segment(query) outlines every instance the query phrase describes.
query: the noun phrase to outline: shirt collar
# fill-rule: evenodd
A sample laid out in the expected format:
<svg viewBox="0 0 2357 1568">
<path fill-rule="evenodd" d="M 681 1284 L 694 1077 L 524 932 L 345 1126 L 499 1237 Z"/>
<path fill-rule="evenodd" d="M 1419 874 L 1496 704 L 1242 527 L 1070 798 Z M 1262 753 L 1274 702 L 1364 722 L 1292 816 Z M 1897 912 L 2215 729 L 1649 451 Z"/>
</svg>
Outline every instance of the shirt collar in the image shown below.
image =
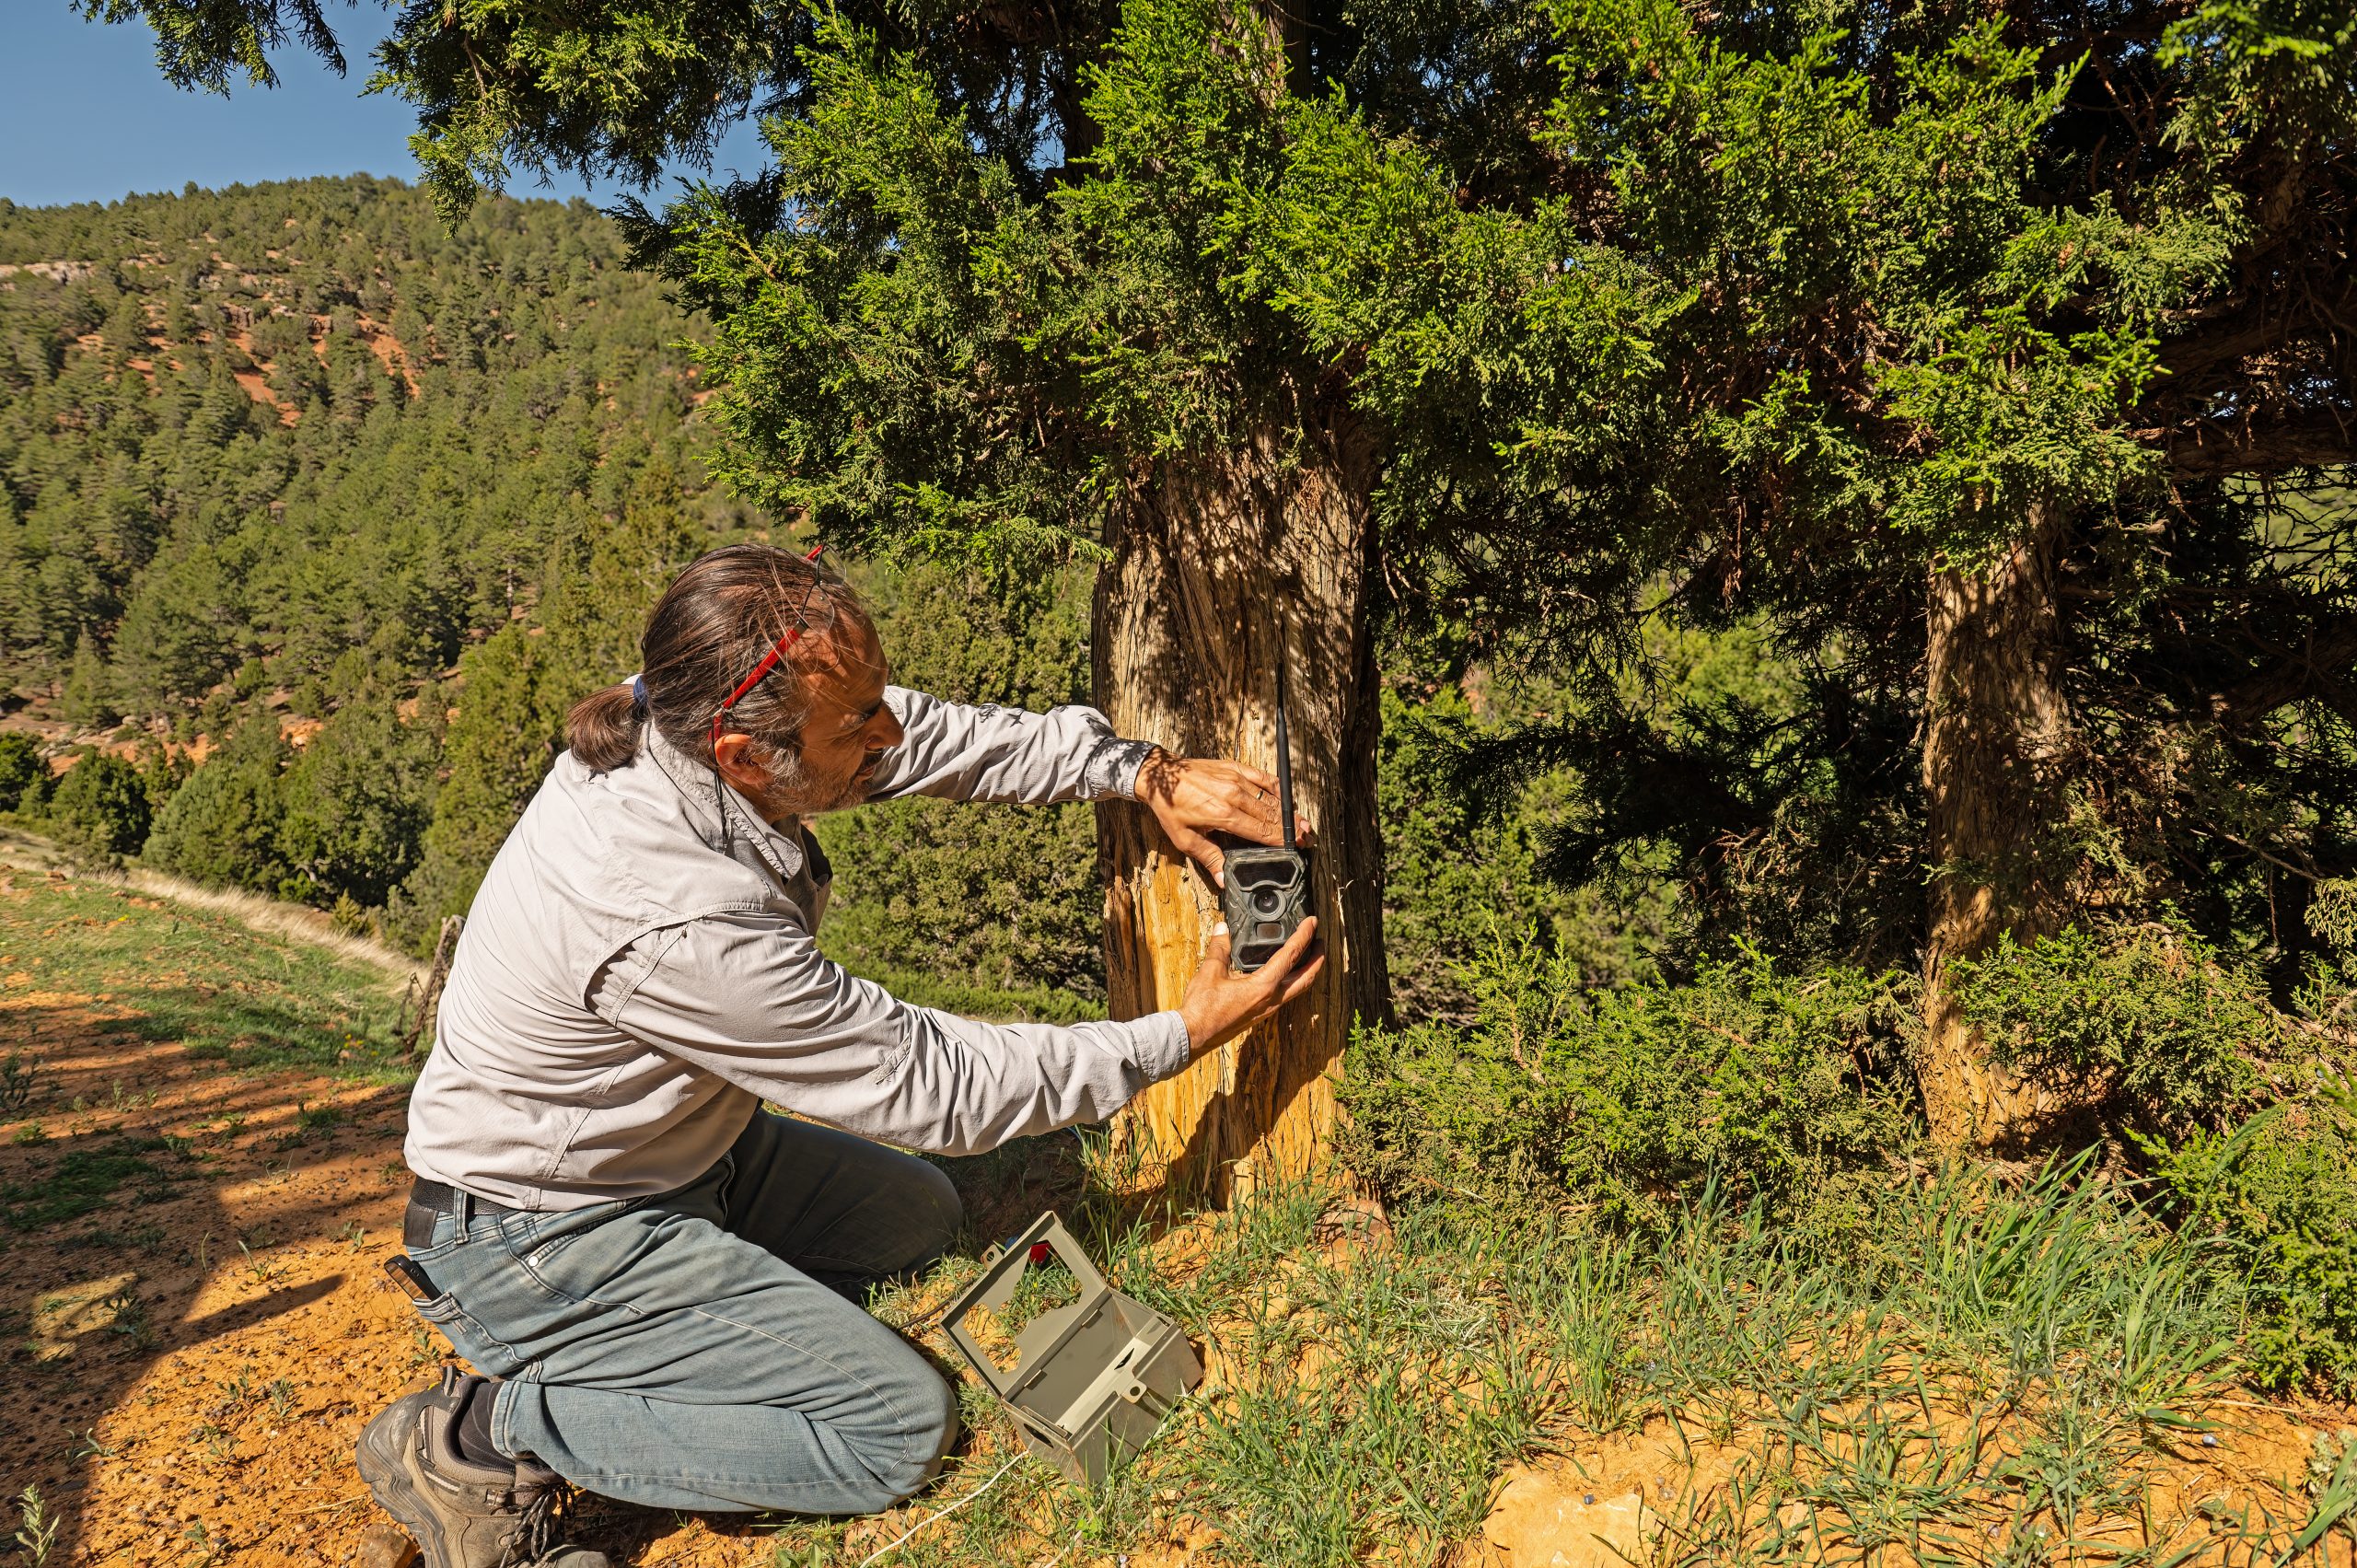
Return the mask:
<svg viewBox="0 0 2357 1568">
<path fill-rule="evenodd" d="M 783 882 L 791 882 L 802 870 L 805 859 L 798 817 L 772 827 L 740 792 L 722 779 L 709 760 L 691 757 L 668 742 L 650 719 L 641 729 L 646 756 L 680 793 L 690 824 L 707 846 L 718 852 L 724 810 L 731 828 L 732 858 L 747 860 L 744 845 Z"/>
</svg>

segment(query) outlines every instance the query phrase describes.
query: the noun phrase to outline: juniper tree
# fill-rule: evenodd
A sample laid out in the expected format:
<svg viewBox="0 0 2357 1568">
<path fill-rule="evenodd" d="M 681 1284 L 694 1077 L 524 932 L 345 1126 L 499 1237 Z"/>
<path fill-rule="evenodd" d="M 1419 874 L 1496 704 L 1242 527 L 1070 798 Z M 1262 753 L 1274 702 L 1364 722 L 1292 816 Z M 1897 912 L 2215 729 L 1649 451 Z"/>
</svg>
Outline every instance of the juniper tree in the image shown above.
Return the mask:
<svg viewBox="0 0 2357 1568">
<path fill-rule="evenodd" d="M 1852 0 L 1718 10 L 1654 0 L 1278 7 L 1211 0 L 989 7 L 853 5 L 824 12 L 758 0 L 480 0 L 407 7 L 377 78 L 419 107 L 418 157 L 449 211 L 517 174 L 561 168 L 651 180 L 666 157 L 702 156 L 728 118 L 758 110 L 773 164 L 638 215 L 640 251 L 716 323 L 706 360 L 737 489 L 859 546 L 963 556 L 1096 555 L 1095 696 L 1128 734 L 1267 761 L 1274 665 L 1290 664 L 1303 795 L 1320 823 L 1319 897 L 1338 952 L 1325 989 L 1250 1044 L 1157 1091 L 1135 1120 L 1194 1170 L 1308 1164 L 1324 1134 L 1329 1072 L 1352 1019 L 1385 1012 L 1372 785 L 1375 621 L 1446 629 L 1492 658 L 1582 666 L 1627 654 L 1645 616 L 1764 613 L 1840 694 L 1866 690 L 1920 719 L 1917 876 L 1928 867 L 1926 1106 L 1944 1138 L 1992 1135 L 2033 1109 L 1944 1002 L 1946 958 L 2055 921 L 2088 866 L 2057 858 L 2079 745 L 2057 575 L 2083 556 L 2113 572 L 2119 616 L 2166 620 L 2141 592 L 2189 542 L 2247 538 L 2257 523 L 2231 481 L 2346 459 L 2352 25 L 2329 0 L 1894 6 Z M 1122 1010 L 1166 1002 L 1185 977 L 1207 903 L 1132 813 L 1105 813 L 1109 987 Z M 2328 691 L 2354 658 L 2329 540 L 2263 648 L 2240 643 L 2212 608 L 2202 677 L 2232 673 L 2227 717 L 2250 726 Z M 223 22 L 211 59 L 254 68 L 261 41 L 318 20 L 307 0 L 147 1 L 185 77 L 196 16 Z M 1537 739 L 1615 760 L 1593 726 Z"/>
</svg>

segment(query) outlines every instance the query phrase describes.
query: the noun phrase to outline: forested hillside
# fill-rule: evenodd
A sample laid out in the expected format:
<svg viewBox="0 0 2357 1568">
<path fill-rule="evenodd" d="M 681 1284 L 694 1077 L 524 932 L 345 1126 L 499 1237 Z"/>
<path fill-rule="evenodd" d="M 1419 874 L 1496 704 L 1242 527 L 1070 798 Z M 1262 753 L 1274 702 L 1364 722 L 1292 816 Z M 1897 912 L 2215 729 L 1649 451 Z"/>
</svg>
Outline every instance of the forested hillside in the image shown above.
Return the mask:
<svg viewBox="0 0 2357 1568">
<path fill-rule="evenodd" d="M 608 222 L 583 203 L 498 203 L 447 234 L 412 190 L 360 177 L 41 211 L 0 205 L 0 656 L 22 735 L 144 741 L 145 790 L 122 788 L 129 762 L 101 760 L 66 774 L 62 826 L 172 869 L 359 911 L 385 907 L 403 937 L 463 901 L 481 864 L 546 761 L 552 717 L 575 684 L 628 668 L 631 617 L 670 562 L 746 520 L 706 494 L 695 450 L 693 376 L 671 345 L 682 323 L 650 281 L 621 267 Z M 199 757 L 193 786 L 173 788 Z"/>
</svg>

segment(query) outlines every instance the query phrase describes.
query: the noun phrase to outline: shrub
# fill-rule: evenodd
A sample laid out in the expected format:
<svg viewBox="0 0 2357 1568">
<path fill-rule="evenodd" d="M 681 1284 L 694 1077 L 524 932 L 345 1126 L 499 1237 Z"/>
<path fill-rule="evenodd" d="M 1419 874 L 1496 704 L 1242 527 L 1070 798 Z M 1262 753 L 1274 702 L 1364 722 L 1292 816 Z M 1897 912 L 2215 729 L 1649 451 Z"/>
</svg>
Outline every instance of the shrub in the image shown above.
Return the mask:
<svg viewBox="0 0 2357 1568">
<path fill-rule="evenodd" d="M 2228 1132 L 2196 1130 L 2172 1149 L 2160 1140 L 2142 1140 L 2187 1234 L 2212 1237 L 2246 1279 L 2252 1318 L 2245 1342 L 2256 1376 L 2265 1386 L 2282 1388 L 2313 1381 L 2341 1399 L 2357 1392 L 2357 1234 L 2350 1221 L 2357 1212 L 2357 1091 L 2344 1082 L 2305 1099 L 2274 1105 Z"/>
<path fill-rule="evenodd" d="M 18 732 L 0 734 L 0 811 L 38 812 L 47 800 L 52 782 L 43 749 L 35 737 Z"/>
<path fill-rule="evenodd" d="M 911 799 L 823 818 L 818 830 L 835 870 L 839 898 L 821 931 L 827 951 L 854 971 L 874 977 L 887 970 L 919 970 L 941 981 L 1007 992 L 1043 987 L 1097 1005 L 1103 997 L 1096 832 L 1091 808 L 1078 804 L 1040 808 Z"/>
<path fill-rule="evenodd" d="M 82 757 L 57 783 L 47 809 L 55 835 L 63 843 L 105 855 L 136 854 L 148 837 L 152 818 L 148 798 L 138 770 L 124 759 L 96 752 Z"/>
<path fill-rule="evenodd" d="M 344 898 L 366 907 L 378 907 L 417 864 L 436 787 L 437 738 L 430 725 L 403 723 L 392 692 L 371 685 L 347 702 L 308 744 L 281 781 L 284 812 L 278 830 L 279 853 L 294 872 L 285 892 L 326 908 Z"/>
<path fill-rule="evenodd" d="M 278 850 L 279 828 L 284 812 L 277 767 L 265 757 L 224 755 L 199 768 L 173 795 L 157 817 L 143 857 L 151 865 L 206 883 L 273 892 L 289 872 Z"/>
<path fill-rule="evenodd" d="M 2277 1056 L 2285 1041 L 2283 1019 L 2264 999 L 2263 986 L 2250 967 L 2178 925 L 2155 923 L 2119 924 L 2096 930 L 2074 928 L 2022 945 L 2008 935 L 1980 959 L 1956 960 L 1950 972 L 1964 1016 L 1982 1030 L 1995 1058 L 2048 1083 L 2092 1095 L 2110 1113 L 2148 1128 L 2212 1124 L 2250 1103 L 2263 1084 L 2259 1064 Z"/>
<path fill-rule="evenodd" d="M 1813 1206 L 1826 1179 L 1873 1167 L 1913 1138 L 1898 1039 L 1909 999 L 1898 978 L 1833 966 L 1803 977 L 1781 973 L 1756 949 L 1703 968 L 1689 983 L 1592 990 L 1583 984 L 1578 957 L 1504 942 L 1464 972 L 1475 1014 L 1464 1027 L 1427 1023 L 1364 1032 L 1345 1059 L 1343 1155 L 1362 1175 L 1386 1188 L 1424 1187 L 1485 1201 L 1515 1194 L 1592 1199 L 1626 1218 L 1655 1218 L 1672 1193 L 1715 1179 L 1731 1196 L 1762 1196 L 1784 1210 Z"/>
<path fill-rule="evenodd" d="M 1459 685 L 1444 682 L 1416 701 L 1393 685 L 1385 689 L 1377 770 L 1378 819 L 1385 856 L 1383 938 L 1395 1012 L 1401 1017 L 1464 1021 L 1474 1005 L 1463 983 L 1463 958 L 1500 929 L 1579 955 L 1584 976 L 1591 985 L 1653 978 L 1649 938 L 1656 934 L 1667 899 L 1640 899 L 1634 914 L 1616 916 L 1598 886 L 1572 890 L 1549 883 L 1538 870 L 1539 842 L 1571 812 L 1577 784 L 1562 769 L 1529 782 L 1502 781 L 1469 789 L 1454 774 L 1467 750 L 1490 734 Z"/>
</svg>

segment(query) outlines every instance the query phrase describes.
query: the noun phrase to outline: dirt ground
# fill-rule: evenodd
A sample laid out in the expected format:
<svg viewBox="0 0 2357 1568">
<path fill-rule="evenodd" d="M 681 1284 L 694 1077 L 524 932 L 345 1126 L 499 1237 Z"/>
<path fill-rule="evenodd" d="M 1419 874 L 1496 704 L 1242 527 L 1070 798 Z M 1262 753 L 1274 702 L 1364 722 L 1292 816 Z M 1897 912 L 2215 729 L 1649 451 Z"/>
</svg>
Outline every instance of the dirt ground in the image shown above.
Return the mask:
<svg viewBox="0 0 2357 1568">
<path fill-rule="evenodd" d="M 1723 1446 L 1655 1418 L 1639 1431 L 1571 1446 L 1569 1451 L 1508 1470 L 1481 1532 L 1459 1568 L 1623 1568 L 1650 1562 L 1710 1560 L 1674 1547 L 1697 1537 L 1692 1523 L 1757 1470 L 1758 1447 Z M 2268 1517 L 2296 1527 L 2310 1504 L 2299 1485 L 2319 1433 L 2346 1412 L 2295 1407 L 2270 1409 L 2237 1400 L 2204 1413 L 2217 1427 L 2215 1446 L 2190 1441 L 2153 1463 L 2143 1515 L 2097 1517 L 2031 1561 L 2126 1562 L 2240 1564 L 2275 1562 L 2278 1551 L 2251 1552 L 2243 1540 L 2228 1541 L 2230 1524 Z M 2319 1568 L 2351 1568 L 2357 1558 L 2348 1533 L 2334 1530 L 2300 1560 Z M 1926 1561 L 1980 1561 L 1961 1551 L 1914 1554 L 1896 1544 L 1874 1557 L 1892 1568 Z M 1803 1505 L 1787 1501 L 1779 1511 L 1794 1525 Z M 1978 1527 L 1994 1539 L 2005 1527 L 1992 1520 Z"/>
</svg>

